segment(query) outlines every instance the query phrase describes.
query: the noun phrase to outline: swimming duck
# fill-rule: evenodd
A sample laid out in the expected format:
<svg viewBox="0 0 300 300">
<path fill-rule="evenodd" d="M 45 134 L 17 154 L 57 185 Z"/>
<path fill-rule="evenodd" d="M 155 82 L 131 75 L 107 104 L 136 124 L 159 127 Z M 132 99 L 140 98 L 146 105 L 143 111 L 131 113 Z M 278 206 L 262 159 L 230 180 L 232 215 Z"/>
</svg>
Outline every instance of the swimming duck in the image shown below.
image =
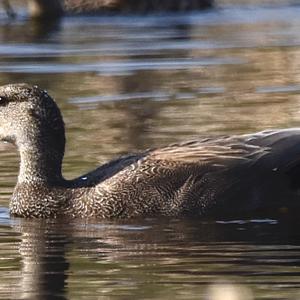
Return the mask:
<svg viewBox="0 0 300 300">
<path fill-rule="evenodd" d="M 144 13 L 154 11 L 182 11 L 203 9 L 211 7 L 213 3 L 213 0 L 139 0 L 63 0 L 28 0 L 29 16 L 42 18 L 49 17 L 58 17 L 66 13 L 76 14 L 81 13 L 105 13 L 109 12 L 120 13 Z"/>
<path fill-rule="evenodd" d="M 63 216 L 79 217 L 122 218 L 153 216 L 167 216 L 174 217 L 192 215 L 203 217 L 213 217 L 252 212 L 267 209 L 280 209 L 284 207 L 299 208 L 300 138 L 300 129 L 271 130 L 252 134 L 199 139 L 148 150 L 118 158 L 103 165 L 91 172 L 72 180 L 65 180 L 62 175 L 62 163 L 65 146 L 65 135 L 64 124 L 59 108 L 47 92 L 37 87 L 24 84 L 11 84 L 0 87 L 0 139 L 17 145 L 20 155 L 20 168 L 16 186 L 10 202 L 10 211 L 13 216 L 47 218 Z"/>
</svg>

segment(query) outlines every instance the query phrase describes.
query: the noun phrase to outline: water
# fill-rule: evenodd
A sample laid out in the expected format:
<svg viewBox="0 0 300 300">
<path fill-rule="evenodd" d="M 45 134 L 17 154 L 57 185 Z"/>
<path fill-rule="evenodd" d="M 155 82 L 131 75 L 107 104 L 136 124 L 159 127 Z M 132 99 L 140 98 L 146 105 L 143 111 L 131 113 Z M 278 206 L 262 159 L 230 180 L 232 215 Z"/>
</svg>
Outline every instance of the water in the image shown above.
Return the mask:
<svg viewBox="0 0 300 300">
<path fill-rule="evenodd" d="M 67 149 L 64 165 L 64 173 L 67 178 L 75 177 L 118 155 L 140 149 L 158 146 L 203 135 L 246 133 L 271 128 L 282 128 L 300 126 L 300 56 L 299 19 L 300 7 L 297 1 L 220 1 L 212 11 L 174 15 L 107 17 L 69 17 L 60 22 L 43 25 L 27 20 L 23 8 L 15 21 L 8 21 L 4 14 L 0 13 L 0 84 L 23 81 L 44 87 L 57 101 L 63 113 L 67 129 Z M 203 222 L 196 220 L 155 219 L 118 221 L 49 220 L 45 221 L 9 218 L 8 204 L 18 171 L 18 156 L 13 146 L 0 143 L 0 299 L 223 299 L 233 291 L 243 299 L 300 299 L 300 238 L 297 224 L 284 220 L 240 220 Z M 236 299 L 229 295 L 227 299 Z"/>
</svg>

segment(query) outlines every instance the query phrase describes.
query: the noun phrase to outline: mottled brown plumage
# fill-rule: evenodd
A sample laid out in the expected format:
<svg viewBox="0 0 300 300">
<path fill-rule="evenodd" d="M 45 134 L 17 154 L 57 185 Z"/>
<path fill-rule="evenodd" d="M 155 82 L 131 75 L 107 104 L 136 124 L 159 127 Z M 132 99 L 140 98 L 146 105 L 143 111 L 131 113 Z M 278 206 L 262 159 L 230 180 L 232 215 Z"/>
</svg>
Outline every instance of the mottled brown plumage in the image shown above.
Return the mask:
<svg viewBox="0 0 300 300">
<path fill-rule="evenodd" d="M 156 11 L 183 11 L 204 9 L 212 6 L 214 0 L 50 0 L 28 0 L 29 12 L 32 17 L 57 17 L 62 15 L 65 13 L 78 14 L 120 13 L 146 13 Z"/>
<path fill-rule="evenodd" d="M 17 183 L 10 204 L 11 215 L 25 217 L 48 217 L 69 216 L 76 217 L 125 218 L 143 216 L 168 216 L 173 217 L 190 215 L 201 216 L 224 216 L 237 215 L 259 211 L 275 211 L 283 207 L 300 208 L 298 192 L 300 185 L 298 174 L 300 173 L 300 128 L 274 131 L 266 131 L 254 134 L 226 137 L 208 138 L 185 142 L 125 156 L 112 161 L 87 174 L 73 180 L 65 180 L 62 175 L 61 168 L 65 145 L 64 124 L 58 107 L 49 95 L 41 89 L 24 84 L 14 84 L 0 87 L 0 138 L 15 144 L 20 152 L 20 170 Z"/>
</svg>

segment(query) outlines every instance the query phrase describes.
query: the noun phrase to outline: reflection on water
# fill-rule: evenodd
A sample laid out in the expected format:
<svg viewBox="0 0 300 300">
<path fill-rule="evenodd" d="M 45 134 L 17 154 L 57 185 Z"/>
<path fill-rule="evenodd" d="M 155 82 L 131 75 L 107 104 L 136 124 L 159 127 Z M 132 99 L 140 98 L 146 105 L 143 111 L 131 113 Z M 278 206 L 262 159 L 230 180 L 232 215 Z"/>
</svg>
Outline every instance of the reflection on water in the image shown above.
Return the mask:
<svg viewBox="0 0 300 300">
<path fill-rule="evenodd" d="M 282 299 L 292 295 L 296 300 L 299 296 L 300 249 L 298 232 L 290 224 L 277 224 L 271 220 L 245 222 L 217 223 L 219 222 L 201 223 L 196 221 L 178 220 L 164 221 L 152 219 L 142 221 L 112 222 L 84 222 L 38 221 L 17 219 L 12 221 L 11 229 L 1 227 L 1 233 L 11 236 L 9 240 L 2 239 L 2 250 L 5 254 L 0 267 L 5 276 L 0 284 L 2 297 L 33 299 L 82 299 L 88 296 L 93 300 L 103 296 L 136 299 L 167 299 L 172 295 L 177 299 L 211 299 L 208 295 L 214 295 L 217 300 L 218 289 L 222 289 L 223 296 L 240 293 L 240 299 L 253 299 L 253 292 L 257 299 Z M 10 248 L 9 255 L 5 252 Z"/>
<path fill-rule="evenodd" d="M 244 133 L 269 128 L 299 126 L 300 92 L 299 4 L 288 1 L 221 1 L 216 1 L 216 8 L 206 12 L 172 15 L 112 17 L 81 17 L 65 18 L 58 22 L 42 24 L 27 20 L 22 9 L 20 17 L 12 22 L 0 12 L 0 84 L 25 81 L 42 87 L 55 97 L 64 115 L 68 139 L 64 173 L 67 178 L 76 176 L 117 155 L 128 152 L 205 135 Z M 0 298 L 56 299 L 151 299 L 206 299 L 217 298 L 219 293 L 242 293 L 241 299 L 299 299 L 299 237 L 296 224 L 274 220 L 262 220 L 202 223 L 184 220 L 139 220 L 127 222 L 37 221 L 10 219 L 8 212 L 8 200 L 16 180 L 18 169 L 18 157 L 12 145 L 0 144 Z"/>
</svg>

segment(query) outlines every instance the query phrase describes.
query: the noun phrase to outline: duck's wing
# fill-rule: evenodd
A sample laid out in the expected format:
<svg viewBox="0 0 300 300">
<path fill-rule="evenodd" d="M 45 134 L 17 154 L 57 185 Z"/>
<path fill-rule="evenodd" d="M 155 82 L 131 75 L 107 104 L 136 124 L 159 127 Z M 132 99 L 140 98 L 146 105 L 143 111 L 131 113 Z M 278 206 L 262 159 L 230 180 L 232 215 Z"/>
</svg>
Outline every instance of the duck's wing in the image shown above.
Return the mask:
<svg viewBox="0 0 300 300">
<path fill-rule="evenodd" d="M 149 155 L 150 159 L 166 161 L 182 164 L 193 164 L 217 166 L 228 166 L 237 163 L 250 162 L 254 157 L 260 157 L 268 153 L 269 148 L 264 146 L 249 144 L 245 143 L 240 137 L 231 137 L 223 136 L 221 137 L 191 141 L 178 144 L 173 144 L 167 147 L 153 150 Z"/>
<path fill-rule="evenodd" d="M 300 186 L 300 129 L 290 129 L 288 130 L 277 130 L 260 132 L 252 135 L 246 135 L 208 139 L 174 145 L 164 148 L 155 150 L 149 155 L 149 159 L 160 161 L 165 166 L 167 161 L 173 169 L 173 176 L 178 178 L 182 175 L 189 174 L 184 184 L 180 185 L 179 191 L 189 200 L 194 198 L 202 213 L 221 214 L 225 213 L 256 210 L 261 208 L 270 209 L 286 206 L 300 207 L 297 198 L 295 203 L 294 193 Z"/>
<path fill-rule="evenodd" d="M 67 12 L 76 13 L 98 13 L 112 11 L 117 11 L 121 9 L 122 7 L 122 1 L 112 0 L 89 0 L 91 1 L 83 0 L 65 0 L 64 3 L 64 7 Z"/>
<path fill-rule="evenodd" d="M 125 216 L 163 214 L 175 216 L 180 214 L 217 215 L 239 214 L 267 207 L 267 209 L 282 207 L 286 201 L 290 202 L 290 183 L 292 175 L 291 170 L 297 169 L 300 164 L 300 130 L 296 129 L 288 131 L 272 131 L 248 135 L 202 139 L 173 145 L 148 151 L 137 156 L 128 157 L 125 161 L 117 160 L 102 167 L 98 170 L 107 174 L 95 188 L 98 196 L 102 203 L 106 202 L 107 207 L 119 207 L 119 214 Z"/>
<path fill-rule="evenodd" d="M 137 215 L 161 214 L 174 216 L 188 213 L 203 215 L 212 210 L 220 199 L 222 203 L 225 201 L 224 192 L 227 198 L 235 192 L 237 186 L 248 186 L 254 174 L 250 170 L 251 176 L 246 172 L 255 162 L 258 158 L 268 154 L 268 148 L 244 143 L 237 137 L 221 137 L 212 139 L 204 139 L 171 145 L 167 147 L 151 150 L 134 162 L 121 169 L 97 185 L 96 189 L 103 202 L 107 201 L 107 207 L 116 207 L 116 201 L 112 200 L 117 198 L 120 209 L 120 215 L 130 216 Z"/>
<path fill-rule="evenodd" d="M 268 130 L 252 134 L 229 136 L 223 136 L 215 138 L 210 138 L 199 140 L 191 141 L 179 144 L 174 144 L 164 148 L 154 150 L 149 156 L 158 159 L 180 162 L 204 164 L 217 165 L 223 166 L 229 168 L 241 163 L 245 163 L 249 166 L 254 164 L 263 166 L 268 169 L 288 172 L 292 169 L 300 165 L 300 128 L 291 128 L 293 129 L 273 130 Z"/>
<path fill-rule="evenodd" d="M 243 161 L 249 161 L 249 157 L 255 153 L 259 156 L 259 153 L 264 154 L 264 152 L 262 148 L 258 146 L 248 145 L 238 142 L 238 145 L 233 144 L 227 145 L 225 141 L 228 137 L 220 137 L 217 139 L 203 139 L 185 142 L 178 144 L 173 144 L 163 148 L 153 149 L 147 150 L 143 152 L 123 156 L 106 163 L 98 168 L 79 177 L 73 180 L 72 183 L 75 186 L 91 186 L 104 181 L 109 178 L 115 178 L 120 172 L 125 171 L 126 173 L 127 168 L 131 168 L 134 170 L 139 169 L 139 166 L 144 165 L 155 166 L 159 167 L 160 163 L 165 164 L 174 169 L 179 168 L 188 164 L 211 165 L 213 166 L 219 163 L 218 167 L 226 161 L 227 164 L 234 161 L 238 162 Z"/>
</svg>

